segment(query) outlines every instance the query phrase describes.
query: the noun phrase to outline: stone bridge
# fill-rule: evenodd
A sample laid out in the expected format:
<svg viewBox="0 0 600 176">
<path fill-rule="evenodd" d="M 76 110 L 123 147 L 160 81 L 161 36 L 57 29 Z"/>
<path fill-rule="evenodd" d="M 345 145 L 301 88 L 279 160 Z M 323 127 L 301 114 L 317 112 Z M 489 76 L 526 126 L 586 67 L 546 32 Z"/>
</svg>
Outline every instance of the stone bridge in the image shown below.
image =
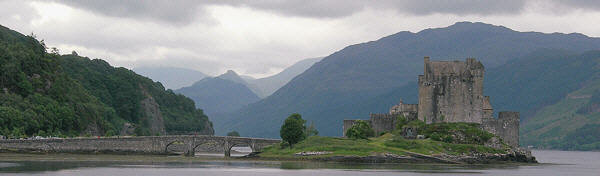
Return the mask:
<svg viewBox="0 0 600 176">
<path fill-rule="evenodd" d="M 130 137 L 107 137 L 85 138 L 44 139 L 14 139 L 0 140 L 0 149 L 5 150 L 35 151 L 54 152 L 83 153 L 132 153 L 155 154 L 164 154 L 181 152 L 188 156 L 194 156 L 196 151 L 215 152 L 224 152 L 226 157 L 231 157 L 231 148 L 235 146 L 246 147 L 250 147 L 253 152 L 258 152 L 267 146 L 282 142 L 278 139 L 251 138 L 243 137 L 215 136 L 194 135 L 175 135 L 171 136 L 152 136 Z"/>
</svg>

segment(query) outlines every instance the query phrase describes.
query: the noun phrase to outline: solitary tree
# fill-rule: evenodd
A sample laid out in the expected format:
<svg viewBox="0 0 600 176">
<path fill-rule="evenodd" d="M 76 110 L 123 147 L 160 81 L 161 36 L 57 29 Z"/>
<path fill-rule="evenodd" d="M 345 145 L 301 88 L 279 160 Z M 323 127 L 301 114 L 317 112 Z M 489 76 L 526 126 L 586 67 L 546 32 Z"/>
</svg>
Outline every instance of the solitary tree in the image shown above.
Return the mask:
<svg viewBox="0 0 600 176">
<path fill-rule="evenodd" d="M 350 138 L 357 139 L 368 139 L 368 137 L 373 137 L 374 135 L 374 131 L 371 127 L 367 122 L 362 120 L 358 120 L 355 124 L 350 127 L 346 132 L 346 136 Z"/>
<path fill-rule="evenodd" d="M 304 125 L 306 121 L 302 119 L 301 115 L 297 113 L 294 113 L 289 116 L 284 122 L 280 130 L 280 135 L 283 141 L 288 143 L 292 149 L 292 145 L 297 143 L 302 140 L 306 138 L 305 131 L 306 127 Z"/>
<path fill-rule="evenodd" d="M 232 132 L 228 132 L 227 135 L 228 136 L 240 137 L 240 134 L 236 131 L 230 131 Z"/>
</svg>

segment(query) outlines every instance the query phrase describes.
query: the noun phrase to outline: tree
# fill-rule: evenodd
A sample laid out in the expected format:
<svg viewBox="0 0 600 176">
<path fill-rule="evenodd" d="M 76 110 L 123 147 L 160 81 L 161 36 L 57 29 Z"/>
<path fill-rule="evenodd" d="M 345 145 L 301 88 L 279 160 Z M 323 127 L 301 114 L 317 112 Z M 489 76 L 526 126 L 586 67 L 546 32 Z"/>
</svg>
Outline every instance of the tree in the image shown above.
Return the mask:
<svg viewBox="0 0 600 176">
<path fill-rule="evenodd" d="M 396 129 L 402 129 L 403 126 L 407 124 L 408 124 L 408 119 L 403 115 L 398 115 L 397 118 L 396 125 Z"/>
<path fill-rule="evenodd" d="M 317 136 L 319 133 L 315 126 L 314 127 L 314 122 L 311 121 L 310 125 L 307 127 L 305 133 L 307 137 L 313 136 Z"/>
<path fill-rule="evenodd" d="M 232 132 L 228 132 L 227 135 L 228 136 L 240 137 L 240 134 L 236 131 L 230 131 Z"/>
<path fill-rule="evenodd" d="M 357 120 L 355 124 L 350 127 L 346 132 L 346 136 L 350 138 L 357 139 L 368 139 L 368 137 L 373 137 L 374 135 L 374 131 L 369 124 L 365 121 L 361 120 Z"/>
<path fill-rule="evenodd" d="M 280 131 L 280 135 L 284 142 L 287 142 L 290 146 L 291 149 L 294 143 L 295 144 L 299 142 L 304 139 L 305 139 L 306 135 L 305 134 L 306 127 L 304 125 L 306 121 L 302 119 L 301 115 L 297 113 L 294 113 L 289 116 L 284 122 L 282 126 Z"/>
</svg>

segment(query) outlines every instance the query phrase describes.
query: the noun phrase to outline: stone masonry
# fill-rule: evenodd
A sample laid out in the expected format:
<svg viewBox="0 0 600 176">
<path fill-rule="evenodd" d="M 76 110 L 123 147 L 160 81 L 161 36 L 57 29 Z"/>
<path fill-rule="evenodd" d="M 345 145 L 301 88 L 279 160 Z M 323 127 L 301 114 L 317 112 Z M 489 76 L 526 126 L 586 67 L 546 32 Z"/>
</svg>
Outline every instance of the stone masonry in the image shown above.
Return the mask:
<svg viewBox="0 0 600 176">
<path fill-rule="evenodd" d="M 231 148 L 235 146 L 247 146 L 251 148 L 254 153 L 260 151 L 265 147 L 271 145 L 280 143 L 282 140 L 274 139 L 251 138 L 243 137 L 215 136 L 196 135 L 176 135 L 172 136 L 152 136 L 130 137 L 71 138 L 61 139 L 12 139 L 0 140 L 0 150 L 37 151 L 67 153 L 130 153 L 153 154 L 184 153 L 187 156 L 194 156 L 196 151 L 203 151 L 200 149 L 209 149 L 204 152 L 224 152 L 226 157 L 230 157 Z"/>
<path fill-rule="evenodd" d="M 484 65 L 473 58 L 468 58 L 464 61 L 430 61 L 430 57 L 424 57 L 424 74 L 418 76 L 419 90 L 419 104 L 404 104 L 401 100 L 398 105 L 391 107 L 389 113 L 385 114 L 371 114 L 368 121 L 374 130 L 376 135 L 394 130 L 397 117 L 401 115 L 405 117 L 409 120 L 418 119 L 427 123 L 452 122 L 464 122 L 481 124 L 481 128 L 498 136 L 511 146 L 518 147 L 519 143 L 519 112 L 500 112 L 497 118 L 493 117 L 493 109 L 490 103 L 490 97 L 483 95 Z M 343 133 L 345 137 L 345 131 L 353 125 L 356 120 L 344 120 Z"/>
<path fill-rule="evenodd" d="M 442 122 L 467 122 L 480 123 L 483 116 L 483 104 L 484 100 L 483 93 L 483 86 L 484 68 L 482 64 L 474 59 L 470 58 L 465 62 L 457 61 L 430 61 L 427 56 L 424 60 L 424 75 L 419 75 L 418 79 L 419 87 L 419 106 L 418 104 L 419 119 L 427 123 Z"/>
</svg>

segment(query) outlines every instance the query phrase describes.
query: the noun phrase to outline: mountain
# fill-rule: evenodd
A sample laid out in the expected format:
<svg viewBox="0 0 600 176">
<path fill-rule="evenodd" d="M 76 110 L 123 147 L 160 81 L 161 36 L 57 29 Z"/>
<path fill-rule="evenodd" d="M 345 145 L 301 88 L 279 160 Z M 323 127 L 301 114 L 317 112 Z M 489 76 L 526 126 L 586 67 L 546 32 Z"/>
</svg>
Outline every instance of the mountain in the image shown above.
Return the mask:
<svg viewBox="0 0 600 176">
<path fill-rule="evenodd" d="M 503 97 L 497 95 L 499 103 L 506 104 L 506 107 L 518 109 L 531 115 L 527 118 L 522 120 L 521 131 L 521 146 L 527 146 L 531 145 L 538 148 L 569 150 L 600 150 L 600 109 L 600 50 L 590 51 L 579 54 L 563 51 L 544 50 L 544 51 L 532 53 L 527 60 L 523 59 L 509 63 L 496 69 L 505 73 L 491 78 L 489 85 L 505 85 L 504 88 L 489 88 L 492 93 L 508 95 Z M 539 109 L 531 113 L 530 109 Z"/>
<path fill-rule="evenodd" d="M 23 35 L 4 27 L 0 25 L 0 56 L 1 70 L 0 86 L 3 91 L 0 95 L 0 134 L 8 136 L 19 137 L 36 135 L 47 136 L 113 135 L 119 134 L 156 135 L 197 132 L 203 134 L 213 134 L 212 124 L 201 110 L 195 108 L 192 100 L 164 89 L 160 83 L 156 83 L 149 79 L 124 68 L 116 68 L 111 66 L 103 60 L 96 59 L 92 60 L 74 54 L 70 55 L 60 55 L 56 53 L 47 53 L 43 42 L 38 41 L 33 37 Z"/>
<path fill-rule="evenodd" d="M 261 99 L 245 85 L 248 84 L 238 75 L 234 72 L 230 70 L 228 72 L 216 77 L 209 77 L 201 80 L 188 87 L 184 87 L 174 91 L 191 98 L 195 102 L 197 107 L 204 109 L 206 113 L 212 117 L 215 117 L 215 120 L 220 120 L 215 115 L 227 112 L 231 112 L 251 103 L 259 101 Z"/>
<path fill-rule="evenodd" d="M 353 118 L 367 118 L 369 113 L 383 112 L 401 98 L 415 96 L 414 94 L 404 96 L 399 90 L 405 89 L 407 93 L 416 90 L 417 75 L 422 74 L 423 56 L 431 56 L 433 60 L 451 60 L 475 57 L 489 69 L 500 66 L 513 59 L 522 58 L 528 54 L 542 48 L 552 48 L 568 50 L 577 53 L 600 48 L 600 39 L 588 37 L 581 34 L 565 34 L 555 33 L 549 34 L 534 32 L 518 32 L 504 27 L 481 23 L 460 22 L 444 28 L 426 29 L 417 33 L 401 32 L 373 41 L 349 46 L 326 57 L 289 82 L 270 96 L 256 103 L 251 104 L 236 112 L 229 114 L 229 121 L 215 124 L 218 135 L 233 130 L 250 136 L 279 137 L 278 131 L 283 119 L 293 113 L 300 113 L 309 121 L 313 121 L 321 135 L 341 136 L 342 119 Z M 495 107 L 501 107 L 505 105 L 494 104 Z"/>
<path fill-rule="evenodd" d="M 234 71 L 232 70 L 228 70 L 227 72 L 216 77 L 225 80 L 229 80 L 233 82 L 245 85 L 248 84 L 243 78 Z"/>
<path fill-rule="evenodd" d="M 296 62 L 292 66 L 288 67 L 279 73 L 272 76 L 267 77 L 258 79 L 255 79 L 251 77 L 243 77 L 248 84 L 256 86 L 260 91 L 259 97 L 263 98 L 268 96 L 275 92 L 275 91 L 283 86 L 293 78 L 303 72 L 309 68 L 315 63 L 321 60 L 323 58 L 310 58 L 306 59 Z"/>
<path fill-rule="evenodd" d="M 161 83 L 168 89 L 172 89 L 174 90 L 183 87 L 189 86 L 207 76 L 207 75 L 201 72 L 194 70 L 182 68 L 170 67 L 139 67 L 137 68 L 133 68 L 133 71 L 139 74 L 150 78 Z"/>
</svg>

